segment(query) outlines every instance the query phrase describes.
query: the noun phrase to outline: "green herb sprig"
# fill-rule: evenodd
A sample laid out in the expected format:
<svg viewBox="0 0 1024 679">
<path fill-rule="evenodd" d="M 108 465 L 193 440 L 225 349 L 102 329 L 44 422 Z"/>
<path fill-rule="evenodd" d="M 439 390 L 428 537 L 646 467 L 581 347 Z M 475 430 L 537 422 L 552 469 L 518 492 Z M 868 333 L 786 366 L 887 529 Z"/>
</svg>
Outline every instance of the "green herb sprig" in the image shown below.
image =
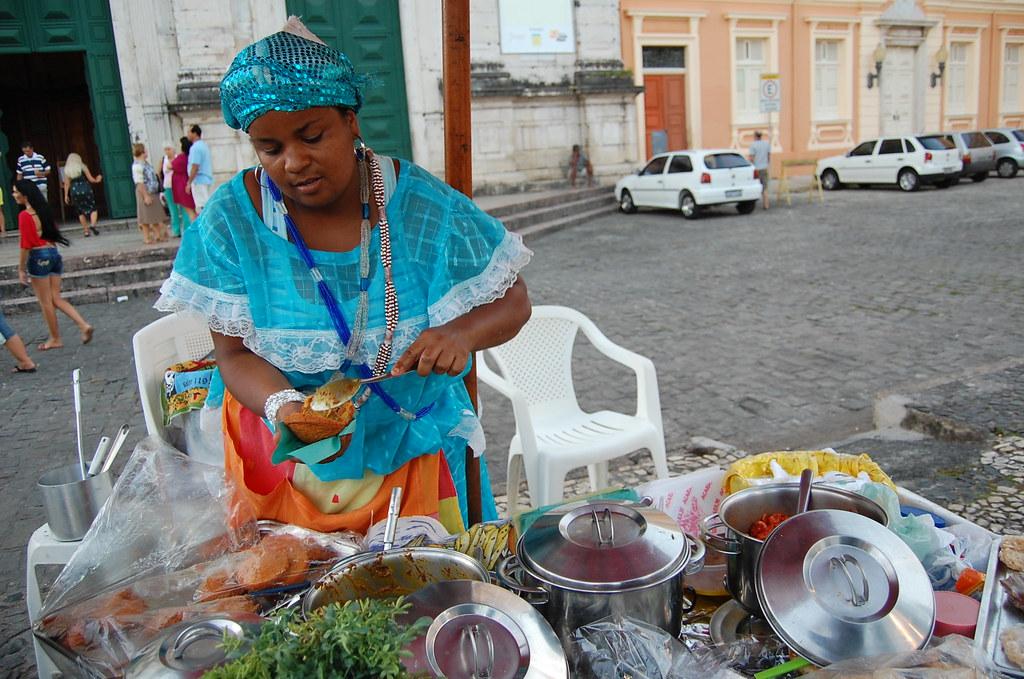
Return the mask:
<svg viewBox="0 0 1024 679">
<path fill-rule="evenodd" d="M 396 619 L 410 607 L 402 598 L 384 600 L 366 599 L 330 604 L 315 611 L 304 621 L 296 611 L 284 611 L 261 627 L 260 633 L 244 653 L 231 662 L 204 674 L 204 679 L 267 679 L 286 678 L 403 679 L 410 676 L 400 660 L 410 654 L 406 647 L 416 638 L 423 635 L 429 625 L 429 619 L 423 618 L 408 626 L 398 623 Z M 223 647 L 231 653 L 242 652 L 248 641 L 226 636 Z"/>
</svg>

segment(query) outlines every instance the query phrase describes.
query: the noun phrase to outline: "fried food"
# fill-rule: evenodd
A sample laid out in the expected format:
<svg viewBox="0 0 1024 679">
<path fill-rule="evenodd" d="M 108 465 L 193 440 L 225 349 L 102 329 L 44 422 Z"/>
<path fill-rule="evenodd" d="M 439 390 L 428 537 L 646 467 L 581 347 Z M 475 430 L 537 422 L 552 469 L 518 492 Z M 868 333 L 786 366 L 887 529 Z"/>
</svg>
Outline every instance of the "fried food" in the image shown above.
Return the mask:
<svg viewBox="0 0 1024 679">
<path fill-rule="evenodd" d="M 285 418 L 283 422 L 292 432 L 296 437 L 304 443 L 312 443 L 338 435 L 351 423 L 355 416 L 355 408 L 350 400 L 343 403 L 329 410 L 314 410 L 312 406 L 314 396 L 309 396 L 305 401 L 301 410 Z"/>
<path fill-rule="evenodd" d="M 1012 536 L 1006 536 L 1002 540 L 999 552 L 999 560 L 1008 568 L 1019 571 L 1024 571 L 1024 535 L 1016 535 Z"/>
<path fill-rule="evenodd" d="M 749 535 L 758 540 L 765 540 L 771 532 L 783 522 L 790 518 L 790 515 L 783 513 L 765 513 L 759 519 L 752 523 L 748 531 Z"/>
<path fill-rule="evenodd" d="M 1017 625 L 1004 630 L 1000 635 L 1000 640 L 1004 653 L 1009 661 L 1018 667 L 1024 668 L 1024 625 Z"/>
<path fill-rule="evenodd" d="M 1006 590 L 1008 598 L 1012 604 L 1020 610 L 1024 612 L 1024 573 L 1016 572 L 1004 578 L 1000 582 L 1001 586 Z"/>
</svg>

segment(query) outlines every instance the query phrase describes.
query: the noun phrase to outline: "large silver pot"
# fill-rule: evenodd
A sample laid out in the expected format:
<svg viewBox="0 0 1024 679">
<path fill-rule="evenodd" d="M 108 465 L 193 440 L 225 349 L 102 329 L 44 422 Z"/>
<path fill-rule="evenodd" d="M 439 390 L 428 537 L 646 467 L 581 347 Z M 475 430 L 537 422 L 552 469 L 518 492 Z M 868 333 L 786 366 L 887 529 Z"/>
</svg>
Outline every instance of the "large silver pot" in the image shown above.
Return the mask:
<svg viewBox="0 0 1024 679">
<path fill-rule="evenodd" d="M 453 580 L 471 580 L 489 583 L 489 574 L 478 561 L 462 553 L 442 548 L 420 547 L 407 547 L 381 552 L 365 552 L 356 554 L 339 562 L 303 596 L 302 609 L 304 615 L 330 603 L 365 598 L 387 598 L 412 594 L 428 584 Z"/>
<path fill-rule="evenodd" d="M 685 577 L 701 570 L 704 552 L 703 545 L 685 534 L 670 516 L 656 509 L 613 502 L 594 502 L 567 506 L 543 515 L 522 534 L 517 545 L 517 555 L 501 562 L 496 575 L 503 585 L 522 594 L 527 594 L 551 625 L 566 651 L 571 652 L 571 636 L 578 627 L 611 615 L 629 616 L 657 626 L 674 635 L 678 634 L 684 609 Z M 531 586 L 514 573 L 519 567 L 539 585 Z"/>
<path fill-rule="evenodd" d="M 707 546 L 726 556 L 726 586 L 731 595 L 749 612 L 760 615 L 761 609 L 755 588 L 758 561 L 764 541 L 751 537 L 748 532 L 751 525 L 766 513 L 783 513 L 792 515 L 796 510 L 799 493 L 799 483 L 785 483 L 751 487 L 726 497 L 721 503 L 718 513 L 706 516 L 701 525 L 701 538 Z M 876 502 L 853 492 L 827 486 L 814 485 L 808 510 L 825 509 L 844 510 L 865 516 L 885 526 L 888 522 L 887 513 Z"/>
</svg>

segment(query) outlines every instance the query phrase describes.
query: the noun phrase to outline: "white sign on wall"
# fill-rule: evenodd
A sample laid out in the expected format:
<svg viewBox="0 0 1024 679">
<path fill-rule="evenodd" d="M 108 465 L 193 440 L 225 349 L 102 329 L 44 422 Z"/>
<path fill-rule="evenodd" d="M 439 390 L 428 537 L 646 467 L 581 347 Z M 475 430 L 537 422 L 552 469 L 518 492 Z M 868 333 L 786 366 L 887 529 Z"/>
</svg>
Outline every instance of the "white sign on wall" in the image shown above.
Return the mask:
<svg viewBox="0 0 1024 679">
<path fill-rule="evenodd" d="M 539 54 L 544 53 L 575 53 L 575 45 L 573 22 L 573 0 L 498 0 L 501 47 L 503 53 Z"/>
<path fill-rule="evenodd" d="M 762 74 L 760 80 L 760 112 L 765 113 L 777 113 L 781 111 L 781 83 L 779 74 Z"/>
</svg>

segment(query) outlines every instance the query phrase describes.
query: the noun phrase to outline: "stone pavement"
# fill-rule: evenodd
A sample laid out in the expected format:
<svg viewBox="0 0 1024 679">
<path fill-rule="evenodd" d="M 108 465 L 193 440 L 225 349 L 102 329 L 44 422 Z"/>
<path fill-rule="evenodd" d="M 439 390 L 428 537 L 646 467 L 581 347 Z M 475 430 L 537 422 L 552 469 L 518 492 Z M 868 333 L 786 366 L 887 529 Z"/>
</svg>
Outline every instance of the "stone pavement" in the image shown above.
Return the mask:
<svg viewBox="0 0 1024 679">
<path fill-rule="evenodd" d="M 964 378 L 969 370 L 994 364 L 1010 366 L 1024 357 L 1024 275 L 1020 263 L 1024 234 L 1020 228 L 1022 179 L 905 194 L 890 190 L 845 191 L 827 195 L 825 206 L 797 204 L 743 217 L 725 208 L 692 222 L 670 212 L 612 216 L 528 240 L 536 255 L 525 275 L 534 303 L 571 305 L 589 315 L 612 340 L 653 359 L 658 371 L 670 464 L 678 472 L 730 459 L 741 452 L 835 444 L 872 453 L 896 480 L 980 521 L 1003 516 L 1020 489 L 1021 445 L 1008 431 L 1019 421 L 990 414 L 1010 410 L 1021 397 L 1020 377 L 985 370 Z M 92 345 L 81 347 L 65 318 L 68 346 L 59 352 L 32 352 L 42 367 L 37 375 L 0 374 L 0 452 L 6 468 L 0 511 L 9 517 L 9 528 L 0 540 L 0 566 L 5 577 L 0 614 L 0 675 L 32 675 L 23 600 L 24 547 L 31 531 L 43 521 L 35 482 L 43 470 L 75 459 L 69 372 L 82 367 L 88 449 L 126 420 L 133 426 L 129 447 L 144 430 L 135 389 L 130 343 L 131 333 L 157 317 L 146 299 L 119 304 L 87 304 L 80 309 L 99 330 Z M 986 434 L 948 449 L 949 443 L 887 430 L 875 433 L 875 394 L 895 390 L 916 403 L 919 420 L 969 413 L 961 422 L 1004 431 L 1001 440 Z M 600 360 L 582 340 L 575 356 L 576 386 L 584 408 L 613 407 L 630 410 L 635 398 L 632 373 Z M 500 396 L 482 386 L 494 492 L 504 494 L 504 454 L 515 425 Z M 613 467 L 613 482 L 630 484 L 648 477 L 647 459 L 638 453 Z M 31 347 L 44 337 L 42 319 L 35 312 L 9 318 Z M 695 450 L 693 436 L 725 442 Z M 1002 527 L 1022 530 L 1019 519 Z"/>
</svg>

